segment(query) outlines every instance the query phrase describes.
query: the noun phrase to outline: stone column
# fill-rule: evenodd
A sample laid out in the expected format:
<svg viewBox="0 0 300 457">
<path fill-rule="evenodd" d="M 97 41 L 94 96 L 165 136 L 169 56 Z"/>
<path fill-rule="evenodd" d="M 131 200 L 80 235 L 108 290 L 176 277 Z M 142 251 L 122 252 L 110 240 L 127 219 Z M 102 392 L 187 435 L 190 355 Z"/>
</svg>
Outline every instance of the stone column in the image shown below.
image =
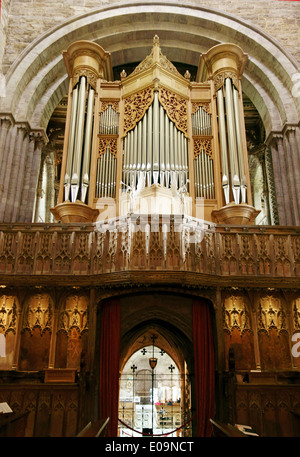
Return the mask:
<svg viewBox="0 0 300 457">
<path fill-rule="evenodd" d="M 45 222 L 53 222 L 53 216 L 50 209 L 54 207 L 55 199 L 55 168 L 54 153 L 50 152 L 47 156 L 45 161 L 46 167 L 46 184 L 45 207 Z"/>
<path fill-rule="evenodd" d="M 24 218 L 24 222 L 32 222 L 33 218 L 37 191 L 39 170 L 40 170 L 41 158 L 41 152 L 42 148 L 45 143 L 45 137 L 42 132 L 36 131 L 38 132 L 32 132 L 34 139 L 34 150 L 32 160 L 30 178 L 29 190 L 27 202 L 26 206 L 27 208 L 26 213 Z"/>
<path fill-rule="evenodd" d="M 5 178 L 5 185 L 3 197 L 5 201 L 4 222 L 12 222 L 15 202 L 16 192 L 17 187 L 19 182 L 22 181 L 23 176 L 20 173 L 20 168 L 22 168 L 23 159 L 24 155 L 24 150 L 26 139 L 28 132 L 29 127 L 27 123 L 17 123 L 17 133 L 16 144 L 14 150 L 12 151 L 11 164 L 10 169 L 7 170 Z"/>
<path fill-rule="evenodd" d="M 293 183 L 295 195 L 295 202 L 297 206 L 297 210 L 298 218 L 296 222 L 295 220 L 296 225 L 299 225 L 300 213 L 300 155 L 299 150 L 300 152 L 300 147 L 297 142 L 296 131 L 299 128 L 294 126 L 289 126 L 286 130 L 286 137 L 288 142 L 289 148 L 289 155 L 290 153 L 293 176 Z"/>
<path fill-rule="evenodd" d="M 299 169 L 294 167 L 296 166 L 293 160 L 293 153 L 289 139 L 289 135 L 288 131 L 286 131 L 283 142 L 284 146 L 285 153 L 287 166 L 287 179 L 289 187 L 290 202 L 291 212 L 291 221 L 293 225 L 299 225 L 299 218 L 298 201 L 299 195 L 297 195 L 297 181 L 299 181 Z"/>
<path fill-rule="evenodd" d="M 3 153 L 3 159 L 1 169 L 0 179 L 1 193 L 0 217 L 0 221 L 3 222 L 4 218 L 8 187 L 9 183 L 9 177 L 13 159 L 14 152 L 17 136 L 17 128 L 14 124 L 10 129 L 9 133 L 7 136 L 5 146 Z"/>
<path fill-rule="evenodd" d="M 0 169 L 2 170 L 3 165 L 6 163 L 5 156 L 4 151 L 5 153 L 5 147 L 8 134 L 9 131 L 11 126 L 13 125 L 13 121 L 12 116 L 8 115 L 3 115 L 5 116 L 0 119 Z"/>
<path fill-rule="evenodd" d="M 274 172 L 273 168 L 271 151 L 269 147 L 265 147 L 265 155 L 264 160 L 266 173 L 266 177 L 268 192 L 270 220 L 270 223 L 273 225 L 279 224 L 278 209 L 276 195 L 276 191 L 274 179 Z"/>
<path fill-rule="evenodd" d="M 276 191 L 277 201 L 278 206 L 279 224 L 284 225 L 287 223 L 286 213 L 285 198 L 285 190 L 283 187 L 281 167 L 280 166 L 279 154 L 277 146 L 277 135 L 272 135 L 269 140 L 267 144 L 270 146 L 271 150 L 272 158 L 272 162 L 274 173 L 274 179 Z"/>
<path fill-rule="evenodd" d="M 22 193 L 22 197 L 18 214 L 18 221 L 25 221 L 26 216 L 28 209 L 27 204 L 30 191 L 30 185 L 32 166 L 33 157 L 35 145 L 35 138 L 31 133 L 29 136 L 29 142 L 28 146 L 26 164 L 25 163 L 24 177 Z"/>
</svg>

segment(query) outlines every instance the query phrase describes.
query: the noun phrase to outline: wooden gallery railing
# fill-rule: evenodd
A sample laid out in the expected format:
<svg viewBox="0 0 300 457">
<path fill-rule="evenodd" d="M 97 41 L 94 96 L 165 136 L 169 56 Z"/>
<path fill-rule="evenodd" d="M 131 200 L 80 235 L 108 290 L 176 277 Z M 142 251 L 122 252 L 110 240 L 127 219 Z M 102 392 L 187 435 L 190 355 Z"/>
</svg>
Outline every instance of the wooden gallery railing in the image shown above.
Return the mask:
<svg viewBox="0 0 300 457">
<path fill-rule="evenodd" d="M 108 282 L 129 280 L 144 281 L 148 276 L 144 273 L 159 271 L 159 275 L 152 276 L 156 282 L 177 281 L 179 276 L 191 284 L 201 276 L 203 284 L 228 284 L 228 277 L 233 285 L 238 280 L 257 285 L 264 284 L 267 279 L 268 285 L 283 285 L 280 278 L 285 277 L 285 285 L 296 286 L 300 271 L 300 231 L 295 227 L 259 226 L 215 226 L 191 218 L 156 216 L 133 217 L 135 218 L 115 219 L 109 224 L 22 224 L 0 224 L 0 279 L 3 284 L 12 284 L 27 283 L 41 284 L 50 279 L 62 277 L 66 283 L 74 281 L 74 274 L 77 283 L 93 284 L 101 274 Z"/>
</svg>

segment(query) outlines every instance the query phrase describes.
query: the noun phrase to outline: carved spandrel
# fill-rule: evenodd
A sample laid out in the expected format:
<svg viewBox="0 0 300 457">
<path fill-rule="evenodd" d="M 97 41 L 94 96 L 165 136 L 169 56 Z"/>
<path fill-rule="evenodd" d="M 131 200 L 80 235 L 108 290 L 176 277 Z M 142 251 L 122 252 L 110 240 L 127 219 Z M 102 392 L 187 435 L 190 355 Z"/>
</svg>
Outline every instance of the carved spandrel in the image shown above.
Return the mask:
<svg viewBox="0 0 300 457">
<path fill-rule="evenodd" d="M 196 158 L 200 153 L 205 152 L 212 160 L 212 142 L 211 138 L 194 137 L 193 139 L 194 141 L 194 158 Z"/>
<path fill-rule="evenodd" d="M 100 156 L 106 152 L 108 147 L 111 154 L 113 154 L 115 158 L 117 155 L 117 136 L 109 136 L 101 135 L 99 138 L 99 147 L 98 152 L 99 156 Z"/>
<path fill-rule="evenodd" d="M 163 88 L 159 88 L 159 100 L 161 104 L 166 111 L 169 118 L 173 121 L 177 128 L 181 131 L 187 136 L 187 100 L 172 92 Z"/>
<path fill-rule="evenodd" d="M 153 88 L 148 88 L 124 99 L 124 132 L 125 134 L 130 130 L 134 128 L 138 121 L 142 119 L 145 113 L 152 103 L 154 98 Z"/>
</svg>

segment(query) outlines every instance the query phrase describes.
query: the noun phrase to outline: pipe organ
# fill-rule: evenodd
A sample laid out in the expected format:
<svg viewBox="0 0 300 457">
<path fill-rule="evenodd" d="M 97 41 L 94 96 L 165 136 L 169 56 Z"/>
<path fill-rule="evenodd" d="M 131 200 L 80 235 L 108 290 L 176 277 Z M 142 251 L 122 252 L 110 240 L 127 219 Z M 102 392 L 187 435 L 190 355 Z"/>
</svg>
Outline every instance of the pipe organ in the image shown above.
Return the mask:
<svg viewBox="0 0 300 457">
<path fill-rule="evenodd" d="M 243 224 L 253 223 L 257 213 L 251 202 L 242 99 L 241 78 L 247 57 L 238 46 L 231 44 L 217 45 L 201 56 L 197 80 L 192 82 L 188 71 L 183 77 L 161 51 L 159 40 L 155 35 L 151 52 L 128 76 L 123 70 L 118 81 L 113 81 L 110 54 L 97 44 L 84 41 L 73 43 L 63 55 L 70 79 L 69 99 L 59 199 L 58 204 L 52 211 L 56 218 L 63 221 L 99 221 L 106 217 L 126 215 L 133 211 L 146 212 L 145 200 L 152 198 L 160 199 L 171 214 L 178 212 L 173 203 L 176 199 L 181 201 L 181 210 L 194 217 L 198 216 L 198 209 L 202 208 L 201 217 L 208 221 L 224 223 Z M 206 68 L 205 77 L 201 76 L 200 68 Z M 137 206 L 132 205 L 134 199 L 140 201 Z"/>
<path fill-rule="evenodd" d="M 188 142 L 185 136 L 168 117 L 167 113 L 159 101 L 159 96 L 158 92 L 154 92 L 153 96 L 154 98 L 153 102 L 145 113 L 143 118 L 139 121 L 133 129 L 128 132 L 124 139 L 123 184 L 123 190 L 133 185 L 137 185 L 140 174 L 143 174 L 147 186 L 149 187 L 153 184 L 159 184 L 163 187 L 170 188 L 172 175 L 173 172 L 175 174 L 177 187 L 181 187 L 188 184 Z"/>
</svg>

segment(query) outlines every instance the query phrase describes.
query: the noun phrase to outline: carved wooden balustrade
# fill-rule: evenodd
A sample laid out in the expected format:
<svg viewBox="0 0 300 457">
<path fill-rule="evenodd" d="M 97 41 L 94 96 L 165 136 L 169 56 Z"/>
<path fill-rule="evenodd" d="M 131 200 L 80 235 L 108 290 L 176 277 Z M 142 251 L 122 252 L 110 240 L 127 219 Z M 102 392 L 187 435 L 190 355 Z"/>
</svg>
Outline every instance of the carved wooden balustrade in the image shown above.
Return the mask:
<svg viewBox="0 0 300 457">
<path fill-rule="evenodd" d="M 57 283 L 63 279 L 63 284 L 73 284 L 75 279 L 78 284 L 116 283 L 127 279 L 139 281 L 172 282 L 179 279 L 191 285 L 196 281 L 210 285 L 221 284 L 228 285 L 228 277 L 232 286 L 236 283 L 273 286 L 292 287 L 296 286 L 300 272 L 300 231 L 293 227 L 257 226 L 216 226 L 191 218 L 187 219 L 180 216 L 165 217 L 166 216 L 136 216 L 122 219 L 118 218 L 102 224 L 22 224 L 0 224 L 0 279 L 2 284 L 14 284 L 27 283 L 42 284 L 54 278 Z"/>
</svg>

